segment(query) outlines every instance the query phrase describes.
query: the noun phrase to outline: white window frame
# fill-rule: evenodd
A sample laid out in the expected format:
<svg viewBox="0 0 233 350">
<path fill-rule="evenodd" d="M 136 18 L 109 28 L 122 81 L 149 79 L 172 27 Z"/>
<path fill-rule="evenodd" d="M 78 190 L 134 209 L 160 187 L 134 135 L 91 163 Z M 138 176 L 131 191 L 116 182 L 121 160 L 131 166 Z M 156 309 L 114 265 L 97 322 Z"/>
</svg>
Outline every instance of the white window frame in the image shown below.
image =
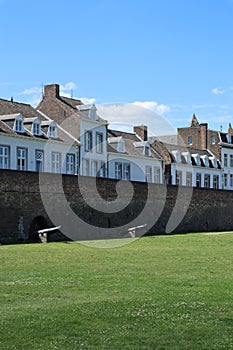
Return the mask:
<svg viewBox="0 0 233 350">
<path fill-rule="evenodd" d="M 93 142 L 93 135 L 92 131 L 86 131 L 84 136 L 85 140 L 84 139 L 85 143 L 85 152 L 90 152 L 92 150 Z"/>
<path fill-rule="evenodd" d="M 232 189 L 233 185 L 233 174 L 230 174 L 230 186 Z"/>
<path fill-rule="evenodd" d="M 120 162 L 115 162 L 115 178 L 118 179 L 122 179 L 122 172 L 123 174 L 122 163 Z"/>
<path fill-rule="evenodd" d="M 27 169 L 27 148 L 21 147 L 17 147 L 17 152 L 16 150 L 17 154 L 16 153 L 17 161 L 17 170 L 24 171 L 28 170 Z"/>
<path fill-rule="evenodd" d="M 66 156 L 66 173 L 70 175 L 74 175 L 75 173 L 75 154 L 71 153 L 67 153 Z"/>
<path fill-rule="evenodd" d="M 196 173 L 196 187 L 200 188 L 201 186 L 202 188 L 202 174 L 200 173 Z"/>
<path fill-rule="evenodd" d="M 230 167 L 233 167 L 233 154 L 230 154 Z"/>
<path fill-rule="evenodd" d="M 224 153 L 224 167 L 228 167 L 228 154 L 226 153 Z"/>
<path fill-rule="evenodd" d="M 36 172 L 40 172 L 44 171 L 44 151 L 39 149 L 36 149 L 35 152 L 35 170 Z M 39 165 L 39 169 L 37 166 Z M 40 163 L 40 165 L 38 164 Z"/>
<path fill-rule="evenodd" d="M 228 175 L 229 174 L 225 173 L 223 175 L 223 184 L 224 188 L 227 188 L 228 186 Z"/>
<path fill-rule="evenodd" d="M 123 163 L 123 179 L 126 180 L 130 180 L 131 172 L 131 170 L 130 163 Z"/>
<path fill-rule="evenodd" d="M 0 169 L 9 169 L 10 167 L 10 146 L 0 145 Z"/>
<path fill-rule="evenodd" d="M 152 183 L 152 166 L 146 166 L 145 170 L 146 174 L 146 180 L 148 183 Z"/>
<path fill-rule="evenodd" d="M 176 173 L 176 182 L 175 182 L 177 186 L 181 186 L 182 184 L 182 178 L 183 176 L 182 171 L 178 170 L 177 169 L 175 175 Z"/>
<path fill-rule="evenodd" d="M 41 130 L 40 123 L 36 122 L 33 123 L 32 131 L 33 135 L 37 135 L 40 136 L 41 134 Z"/>
<path fill-rule="evenodd" d="M 191 172 L 187 172 L 186 175 L 186 186 L 191 187 L 192 185 L 192 173 Z"/>
<path fill-rule="evenodd" d="M 213 188 L 215 189 L 219 189 L 219 175 L 213 175 Z"/>
<path fill-rule="evenodd" d="M 83 162 L 83 171 L 85 176 L 90 176 L 90 160 L 88 159 L 84 159 Z"/>
<path fill-rule="evenodd" d="M 154 183 L 160 183 L 161 171 L 159 167 L 154 167 Z"/>
<path fill-rule="evenodd" d="M 98 164 L 99 163 L 95 160 L 94 159 L 91 163 L 91 175 L 95 177 L 97 176 Z"/>
<path fill-rule="evenodd" d="M 52 162 L 51 161 L 52 167 L 52 173 L 61 173 L 61 153 L 59 152 L 52 152 L 51 156 Z"/>
<path fill-rule="evenodd" d="M 210 174 L 204 174 L 204 188 L 210 188 Z"/>
<path fill-rule="evenodd" d="M 96 135 L 96 153 L 102 154 L 103 152 L 103 133 L 97 132 Z"/>
</svg>

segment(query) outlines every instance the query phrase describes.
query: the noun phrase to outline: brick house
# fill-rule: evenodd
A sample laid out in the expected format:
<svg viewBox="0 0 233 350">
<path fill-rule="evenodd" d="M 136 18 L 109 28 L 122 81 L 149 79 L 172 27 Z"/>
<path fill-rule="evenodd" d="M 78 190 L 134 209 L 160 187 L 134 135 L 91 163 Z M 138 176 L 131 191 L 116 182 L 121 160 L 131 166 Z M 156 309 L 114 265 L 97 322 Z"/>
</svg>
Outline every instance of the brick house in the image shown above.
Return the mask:
<svg viewBox="0 0 233 350">
<path fill-rule="evenodd" d="M 233 129 L 230 123 L 227 132 L 213 130 L 209 129 L 207 123 L 199 123 L 194 113 L 189 126 L 190 127 L 178 128 L 178 138 L 182 143 L 191 148 L 199 148 L 203 150 L 207 150 L 219 159 L 222 169 L 223 169 L 222 188 L 225 189 L 233 190 Z"/>
<path fill-rule="evenodd" d="M 52 84 L 44 86 L 44 95 L 42 100 L 37 107 L 37 110 L 47 115 L 50 119 L 54 120 L 75 138 L 79 140 L 81 145 L 80 150 L 80 162 L 79 175 L 94 176 L 106 177 L 107 173 L 106 165 L 107 163 L 107 127 L 108 123 L 97 114 L 97 110 L 94 104 L 88 105 L 83 104 L 81 100 L 65 97 L 60 95 L 60 86 L 56 84 Z"/>
</svg>

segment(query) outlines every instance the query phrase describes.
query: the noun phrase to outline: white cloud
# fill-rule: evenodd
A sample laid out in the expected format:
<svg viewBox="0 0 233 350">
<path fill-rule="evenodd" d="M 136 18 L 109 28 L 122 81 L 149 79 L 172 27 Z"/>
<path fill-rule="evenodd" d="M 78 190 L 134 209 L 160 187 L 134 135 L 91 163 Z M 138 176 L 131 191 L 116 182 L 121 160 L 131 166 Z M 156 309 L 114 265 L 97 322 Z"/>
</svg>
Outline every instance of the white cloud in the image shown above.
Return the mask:
<svg viewBox="0 0 233 350">
<path fill-rule="evenodd" d="M 95 98 L 91 98 L 81 97 L 82 98 L 78 98 L 85 104 L 94 104 L 96 100 Z"/>
<path fill-rule="evenodd" d="M 42 88 L 36 87 L 31 87 L 33 88 L 29 88 L 25 89 L 22 93 L 19 94 L 28 95 L 37 94 L 41 94 L 42 92 Z"/>
<path fill-rule="evenodd" d="M 63 92 L 70 91 L 78 89 L 77 88 L 76 84 L 73 82 L 69 82 L 64 85 L 60 85 L 60 91 Z"/>
<path fill-rule="evenodd" d="M 149 135 L 157 135 L 174 134 L 176 131 L 168 121 L 161 115 L 162 109 L 159 110 L 160 114 L 156 111 L 156 112 L 150 108 L 146 107 L 145 109 L 145 103 L 137 101 L 137 103 L 130 103 L 126 104 L 122 103 L 115 103 L 99 105 L 97 106 L 98 114 L 108 121 L 110 125 L 110 128 L 115 128 L 120 129 L 123 131 L 133 131 L 133 126 L 140 125 L 144 125 L 148 126 Z M 157 110 L 158 110 L 157 105 L 150 103 L 150 106 Z"/>
<path fill-rule="evenodd" d="M 151 110 L 160 115 L 162 115 L 170 111 L 170 107 L 166 105 L 162 104 L 158 104 L 157 102 L 153 101 L 146 101 L 142 102 L 140 101 L 136 101 L 131 104 L 133 104 L 137 106 Z"/>
<path fill-rule="evenodd" d="M 212 94 L 219 95 L 223 94 L 225 91 L 219 88 L 214 88 L 211 90 Z"/>
</svg>

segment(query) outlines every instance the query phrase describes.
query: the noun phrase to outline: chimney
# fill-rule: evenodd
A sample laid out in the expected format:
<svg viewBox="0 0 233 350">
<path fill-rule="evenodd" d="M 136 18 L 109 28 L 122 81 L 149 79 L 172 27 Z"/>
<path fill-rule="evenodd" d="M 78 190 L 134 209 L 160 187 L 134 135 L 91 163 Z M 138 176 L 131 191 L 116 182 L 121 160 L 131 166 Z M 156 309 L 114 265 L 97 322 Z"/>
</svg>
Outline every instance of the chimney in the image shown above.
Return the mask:
<svg viewBox="0 0 233 350">
<path fill-rule="evenodd" d="M 148 133 L 147 126 L 142 125 L 140 126 L 134 126 L 134 132 L 144 141 L 148 141 Z"/>
<path fill-rule="evenodd" d="M 200 137 L 201 145 L 201 149 L 207 149 L 207 133 L 208 125 L 207 123 L 203 123 L 201 124 L 200 125 Z"/>
<path fill-rule="evenodd" d="M 51 84 L 49 85 L 45 85 L 44 88 L 44 97 L 57 98 L 59 98 L 60 88 L 61 87 L 57 84 Z"/>
</svg>

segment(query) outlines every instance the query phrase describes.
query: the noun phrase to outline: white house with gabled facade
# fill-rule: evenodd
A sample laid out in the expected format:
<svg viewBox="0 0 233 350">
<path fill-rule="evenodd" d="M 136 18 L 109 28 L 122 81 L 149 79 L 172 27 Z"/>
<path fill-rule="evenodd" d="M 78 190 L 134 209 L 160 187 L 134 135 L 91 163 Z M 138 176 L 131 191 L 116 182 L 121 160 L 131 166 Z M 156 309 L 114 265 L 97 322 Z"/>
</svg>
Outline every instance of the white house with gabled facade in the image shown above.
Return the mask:
<svg viewBox="0 0 233 350">
<path fill-rule="evenodd" d="M 65 97 L 60 95 L 60 87 L 56 84 L 52 84 L 44 86 L 44 95 L 42 100 L 37 107 L 38 110 L 44 113 L 52 120 L 54 120 L 71 135 L 80 142 L 80 160 L 79 175 L 94 176 L 107 177 L 107 127 L 108 123 L 98 115 L 96 106 L 92 104 L 87 105 L 83 104 L 81 100 Z"/>
<path fill-rule="evenodd" d="M 68 135 L 66 131 L 59 127 L 56 122 L 47 120 L 45 117 L 29 105 L 12 101 L 9 101 L 0 99 L 0 169 L 5 169 L 25 171 L 47 172 L 77 175 L 79 160 L 79 144 L 78 140 L 73 139 Z"/>
<path fill-rule="evenodd" d="M 163 184 L 163 162 L 160 156 L 152 149 L 150 144 L 147 140 L 147 136 L 143 139 L 135 133 L 128 133 L 115 130 L 108 130 L 108 177 L 113 179 L 145 182 Z M 145 126 L 140 126 L 143 130 L 147 130 Z"/>
</svg>

